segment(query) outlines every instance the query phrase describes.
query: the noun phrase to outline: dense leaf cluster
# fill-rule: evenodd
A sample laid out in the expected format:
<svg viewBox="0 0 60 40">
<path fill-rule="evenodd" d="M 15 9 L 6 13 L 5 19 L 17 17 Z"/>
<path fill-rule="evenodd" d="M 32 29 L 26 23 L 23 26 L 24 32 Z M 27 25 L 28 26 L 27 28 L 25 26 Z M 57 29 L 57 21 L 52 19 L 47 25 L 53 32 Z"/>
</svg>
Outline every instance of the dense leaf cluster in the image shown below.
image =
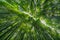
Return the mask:
<svg viewBox="0 0 60 40">
<path fill-rule="evenodd" d="M 0 40 L 60 40 L 60 0 L 0 0 Z"/>
</svg>

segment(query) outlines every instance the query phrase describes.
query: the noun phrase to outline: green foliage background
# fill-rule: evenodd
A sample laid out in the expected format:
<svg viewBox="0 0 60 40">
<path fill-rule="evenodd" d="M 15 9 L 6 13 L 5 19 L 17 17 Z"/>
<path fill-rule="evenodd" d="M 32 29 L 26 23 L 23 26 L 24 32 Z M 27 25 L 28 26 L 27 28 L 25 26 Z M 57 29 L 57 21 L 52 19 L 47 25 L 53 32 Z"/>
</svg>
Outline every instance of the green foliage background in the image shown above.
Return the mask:
<svg viewBox="0 0 60 40">
<path fill-rule="evenodd" d="M 60 0 L 0 0 L 0 40 L 60 40 Z"/>
</svg>

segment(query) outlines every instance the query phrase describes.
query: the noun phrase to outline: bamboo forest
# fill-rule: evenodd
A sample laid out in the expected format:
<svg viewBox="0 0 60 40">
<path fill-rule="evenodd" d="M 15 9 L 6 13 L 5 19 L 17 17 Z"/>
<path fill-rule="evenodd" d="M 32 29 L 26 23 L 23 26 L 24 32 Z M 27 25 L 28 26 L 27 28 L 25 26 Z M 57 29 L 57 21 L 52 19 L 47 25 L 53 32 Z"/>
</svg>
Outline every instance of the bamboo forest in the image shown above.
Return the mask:
<svg viewBox="0 0 60 40">
<path fill-rule="evenodd" d="M 60 40 L 60 0 L 0 0 L 0 40 Z"/>
</svg>

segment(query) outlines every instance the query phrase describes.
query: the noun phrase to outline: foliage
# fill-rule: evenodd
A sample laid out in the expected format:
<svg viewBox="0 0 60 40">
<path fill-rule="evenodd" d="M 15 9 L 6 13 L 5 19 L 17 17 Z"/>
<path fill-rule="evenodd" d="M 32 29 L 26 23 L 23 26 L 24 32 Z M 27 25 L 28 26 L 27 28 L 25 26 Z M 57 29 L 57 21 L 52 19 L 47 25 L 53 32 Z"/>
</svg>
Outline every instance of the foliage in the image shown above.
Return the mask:
<svg viewBox="0 0 60 40">
<path fill-rule="evenodd" d="M 0 40 L 60 40 L 60 0 L 0 0 Z"/>
</svg>

